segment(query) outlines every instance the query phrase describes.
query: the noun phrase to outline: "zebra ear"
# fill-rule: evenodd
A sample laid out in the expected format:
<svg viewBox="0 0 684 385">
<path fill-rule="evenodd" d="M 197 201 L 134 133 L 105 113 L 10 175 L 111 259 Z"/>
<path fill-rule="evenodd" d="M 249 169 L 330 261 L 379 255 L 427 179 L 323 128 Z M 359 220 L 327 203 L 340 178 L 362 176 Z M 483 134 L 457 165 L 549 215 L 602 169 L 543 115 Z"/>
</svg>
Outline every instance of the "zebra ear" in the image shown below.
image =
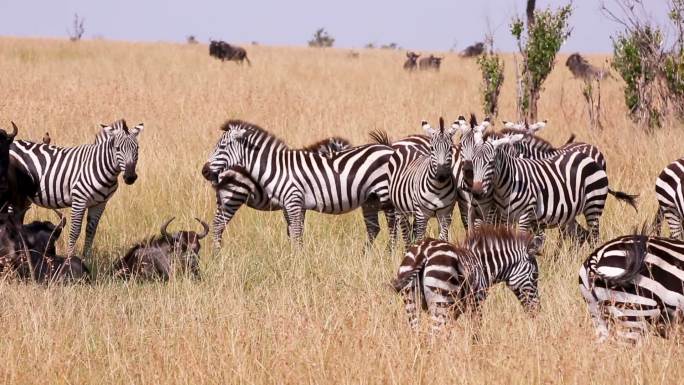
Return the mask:
<svg viewBox="0 0 684 385">
<path fill-rule="evenodd" d="M 421 123 L 422 128 L 425 130 L 428 135 L 432 135 L 435 131 L 430 125 L 427 121 L 423 120 Z"/>
<path fill-rule="evenodd" d="M 528 127 L 528 132 L 531 133 L 535 133 L 540 130 L 544 128 L 546 126 L 547 120 L 542 120 L 544 121 L 540 121 Z"/>
<path fill-rule="evenodd" d="M 231 141 L 239 139 L 243 137 L 247 130 L 241 127 L 232 127 L 229 132 L 229 137 Z"/>
<path fill-rule="evenodd" d="M 129 131 L 132 135 L 136 137 L 142 132 L 144 128 L 144 124 L 142 123 L 141 123 L 137 125 L 129 130 Z"/>
<path fill-rule="evenodd" d="M 540 255 L 546 238 L 544 233 L 540 233 L 540 234 L 534 236 L 533 238 L 528 245 L 527 249 L 529 255 Z"/>
<path fill-rule="evenodd" d="M 108 136 L 112 136 L 116 135 L 120 131 L 120 127 L 110 125 L 100 124 L 103 133 Z"/>
</svg>

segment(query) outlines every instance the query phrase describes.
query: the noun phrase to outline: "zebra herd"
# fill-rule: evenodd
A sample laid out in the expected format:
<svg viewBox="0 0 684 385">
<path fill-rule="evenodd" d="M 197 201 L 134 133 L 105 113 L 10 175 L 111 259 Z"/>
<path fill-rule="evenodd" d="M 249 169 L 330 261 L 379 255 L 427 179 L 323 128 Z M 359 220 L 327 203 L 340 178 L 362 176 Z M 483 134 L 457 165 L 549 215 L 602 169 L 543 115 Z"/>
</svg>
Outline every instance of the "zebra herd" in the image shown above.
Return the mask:
<svg viewBox="0 0 684 385">
<path fill-rule="evenodd" d="M 392 141 L 384 130 L 370 132 L 370 143 L 356 146 L 339 137 L 325 139 L 301 149 L 292 149 L 262 127 L 240 120 L 228 120 L 201 174 L 215 187 L 217 207 L 213 223 L 213 247 L 220 248 L 225 227 L 243 204 L 261 211 L 283 210 L 288 235 L 296 245 L 302 245 L 306 210 L 337 215 L 361 208 L 367 232 L 366 248 L 371 246 L 380 232 L 379 211 L 385 214 L 389 232 L 389 252 L 395 248 L 400 229 L 406 252 L 392 286 L 402 295 L 411 327 L 418 328 L 418 303 L 426 304 L 436 333 L 452 318 L 469 309 L 476 320 L 480 318 L 480 307 L 491 286 L 503 281 L 532 315 L 540 310 L 538 257 L 543 246 L 545 229 L 559 228 L 561 236 L 579 244 L 599 241 L 599 224 L 608 194 L 636 208 L 636 196 L 610 189 L 605 158 L 596 146 L 571 140 L 558 148 L 536 135 L 547 123 L 523 124 L 507 123 L 497 132 L 489 120 L 478 123 L 472 114 L 469 120 L 461 116 L 448 126 L 441 117 L 437 128 L 424 121 L 420 124 L 425 133 Z M 135 182 L 141 124 L 129 128 L 123 119 L 102 127 L 93 143 L 72 147 L 59 147 L 48 143 L 14 140 L 18 130 L 14 123 L 12 134 L 0 129 L 0 271 L 48 281 L 67 270 L 72 276 L 89 274 L 87 268 L 75 254 L 75 245 L 86 217 L 84 255 L 90 257 L 96 230 L 107 203 L 117 189 L 119 174 L 127 185 Z M 684 303 L 684 244 L 681 240 L 684 212 L 684 157 L 666 167 L 655 182 L 660 207 L 652 228 L 612 240 L 597 248 L 579 269 L 579 289 L 587 303 L 599 340 L 605 340 L 615 328 L 617 335 L 635 341 L 652 328 L 667 336 L 671 325 L 681 320 Z M 114 266 L 115 276 L 170 279 L 174 257 L 198 278 L 200 240 L 209 233 L 209 226 L 197 218 L 204 231 L 167 232 L 171 218 L 162 225 L 160 235 L 134 245 Z M 55 241 L 66 223 L 62 217 L 59 225 L 43 222 L 21 225 L 31 204 L 54 209 L 71 208 L 71 226 L 66 257 L 56 256 Z M 462 244 L 449 243 L 449 231 L 455 206 L 467 234 Z M 439 240 L 424 237 L 428 222 L 434 216 L 439 223 Z M 660 237 L 660 224 L 665 218 L 670 228 L 670 238 Z M 582 214 L 589 229 L 584 229 L 575 218 Z"/>
<path fill-rule="evenodd" d="M 244 121 L 231 120 L 222 125 L 222 133 L 201 173 L 217 190 L 214 242 L 219 247 L 224 226 L 243 203 L 260 210 L 283 209 L 288 234 L 297 245 L 301 244 L 306 209 L 336 215 L 362 207 L 370 246 L 378 233 L 378 211 L 384 211 L 388 223 L 390 252 L 396 243 L 397 229 L 401 229 L 406 252 L 393 285 L 403 298 L 411 327 L 418 327 L 417 300 L 427 305 L 435 332 L 443 327 L 448 317 L 456 317 L 469 308 L 478 319 L 480 307 L 490 286 L 504 281 L 532 315 L 540 309 L 537 262 L 547 229 L 559 227 L 561 235 L 578 243 L 599 241 L 599 224 L 608 194 L 636 208 L 636 196 L 610 189 L 605 158 L 595 145 L 575 142 L 573 137 L 564 145 L 557 148 L 535 134 L 547 125 L 545 121 L 530 125 L 505 122 L 503 131 L 492 131 L 488 119 L 479 124 L 472 114 L 469 123 L 462 115 L 448 127 L 441 118 L 436 129 L 423 120 L 424 135 L 414 135 L 392 142 L 384 131 L 370 132 L 372 143 L 353 147 L 346 142 L 323 141 L 306 149 L 293 150 L 265 129 Z M 600 341 L 608 336 L 610 325 L 615 325 L 618 336 L 637 341 L 651 325 L 666 331 L 684 308 L 684 241 L 647 235 L 646 229 L 639 234 L 618 238 L 597 248 L 583 264 L 579 274 L 580 290 L 587 303 Z M 666 169 L 656 183 L 660 208 L 654 226 L 667 217 L 673 238 L 681 235 L 684 201 L 681 184 L 684 159 Z M 459 207 L 461 220 L 468 233 L 461 245 L 448 243 L 453 207 Z M 425 238 L 426 223 L 435 216 L 440 226 L 439 240 Z M 577 215 L 584 215 L 588 230 L 576 222 Z M 454 134 L 461 133 L 458 145 L 453 144 Z"/>
</svg>

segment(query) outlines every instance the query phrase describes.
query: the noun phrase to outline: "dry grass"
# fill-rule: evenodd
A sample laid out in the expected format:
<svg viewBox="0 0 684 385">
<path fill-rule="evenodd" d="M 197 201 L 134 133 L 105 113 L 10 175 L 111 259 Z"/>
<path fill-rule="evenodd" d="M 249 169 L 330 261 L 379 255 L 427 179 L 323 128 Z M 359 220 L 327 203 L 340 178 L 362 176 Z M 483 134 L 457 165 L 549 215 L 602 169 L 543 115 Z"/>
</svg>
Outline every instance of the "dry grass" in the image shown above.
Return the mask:
<svg viewBox="0 0 684 385">
<path fill-rule="evenodd" d="M 365 142 L 368 130 L 383 127 L 395 138 L 419 131 L 419 120 L 479 111 L 479 76 L 474 63 L 448 54 L 441 74 L 407 74 L 402 71 L 403 52 L 361 51 L 360 59 L 348 59 L 345 51 L 292 48 L 249 47 L 252 68 L 211 60 L 205 46 L 26 40 L 0 39 L 0 124 L 6 127 L 11 119 L 19 123 L 21 138 L 39 140 L 47 129 L 57 145 L 70 145 L 92 141 L 99 123 L 123 117 L 132 122 L 144 121 L 147 127 L 141 137 L 140 179 L 132 186 L 122 186 L 105 212 L 96 241 L 97 282 L 93 286 L 49 287 L 0 281 L 0 383 L 312 383 L 495 384 L 678 383 L 684 374 L 678 363 L 684 358 L 679 341 L 649 338 L 639 347 L 593 344 L 593 330 L 576 286 L 578 265 L 589 253 L 589 248 L 573 249 L 559 243 L 553 230 L 541 261 L 543 310 L 536 319 L 527 319 L 510 293 L 499 287 L 486 305 L 483 344 L 470 344 L 467 319 L 458 322 L 447 337 L 435 344 L 409 333 L 400 299 L 386 287 L 401 256 L 383 253 L 385 230 L 372 254 L 361 253 L 364 236 L 360 212 L 338 217 L 308 214 L 304 251 L 291 251 L 280 213 L 265 214 L 243 209 L 227 229 L 227 245 L 220 256 L 212 256 L 205 243 L 202 282 L 179 280 L 166 284 L 127 284 L 107 279 L 108 264 L 132 242 L 156 231 L 160 223 L 172 214 L 181 218 L 174 226 L 196 226 L 190 217 L 212 218 L 214 194 L 198 173 L 217 136 L 220 123 L 231 116 L 257 122 L 296 147 L 328 135 L 342 135 L 357 143 Z M 561 144 L 573 131 L 580 140 L 596 144 L 606 153 L 612 186 L 642 195 L 640 213 L 610 199 L 602 224 L 603 240 L 629 231 L 655 213 L 654 178 L 666 163 L 681 156 L 681 126 L 671 127 L 648 137 L 626 119 L 620 85 L 613 80 L 604 85 L 605 132 L 588 133 L 579 84 L 560 63 L 546 84 L 539 113 L 551 121 L 544 137 Z M 508 60 L 501 118 L 513 118 L 512 61 Z M 462 237 L 461 224 L 454 224 L 454 237 Z M 49 217 L 49 212 L 38 209 L 30 215 Z"/>
</svg>

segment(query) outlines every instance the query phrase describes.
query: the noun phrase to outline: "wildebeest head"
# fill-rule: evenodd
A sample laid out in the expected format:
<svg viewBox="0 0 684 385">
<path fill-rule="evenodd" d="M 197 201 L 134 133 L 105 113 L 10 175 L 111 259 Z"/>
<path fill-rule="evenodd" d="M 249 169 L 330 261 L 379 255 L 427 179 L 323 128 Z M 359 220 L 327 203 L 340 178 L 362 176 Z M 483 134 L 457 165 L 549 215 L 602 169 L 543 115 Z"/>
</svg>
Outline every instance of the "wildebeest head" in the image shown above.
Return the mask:
<svg viewBox="0 0 684 385">
<path fill-rule="evenodd" d="M 57 225 L 49 221 L 34 221 L 28 224 L 23 225 L 23 235 L 28 248 L 42 256 L 56 256 L 56 250 L 55 243 L 59 238 L 66 224 L 66 219 L 62 214 L 55 210 L 60 219 Z"/>
<path fill-rule="evenodd" d="M 176 217 L 172 217 L 161 226 L 161 232 L 162 238 L 167 240 L 172 246 L 173 252 L 180 254 L 189 253 L 198 254 L 201 247 L 200 240 L 207 236 L 209 231 L 209 227 L 206 223 L 199 219 L 195 218 L 204 229 L 200 234 L 194 231 L 181 231 L 173 233 L 169 233 L 167 229 L 169 225 Z"/>
<path fill-rule="evenodd" d="M 4 193 L 9 189 L 8 182 L 8 172 L 10 165 L 10 147 L 18 131 L 17 127 L 14 122 L 11 122 L 12 128 L 12 133 L 7 133 L 4 129 L 0 129 L 0 193 Z"/>
<path fill-rule="evenodd" d="M 12 214 L 4 213 L 0 213 L 0 271 L 7 269 L 11 269 L 19 265 L 20 255 L 21 251 L 24 250 L 24 243 L 21 234 L 21 226 L 16 220 Z"/>
<path fill-rule="evenodd" d="M 130 129 L 127 126 L 125 120 L 121 119 L 109 125 L 101 125 L 103 135 L 113 148 L 115 153 L 115 159 L 119 171 L 123 173 L 124 182 L 129 185 L 134 183 L 137 178 L 136 167 L 138 159 L 138 136 L 143 130 L 143 122 Z"/>
</svg>

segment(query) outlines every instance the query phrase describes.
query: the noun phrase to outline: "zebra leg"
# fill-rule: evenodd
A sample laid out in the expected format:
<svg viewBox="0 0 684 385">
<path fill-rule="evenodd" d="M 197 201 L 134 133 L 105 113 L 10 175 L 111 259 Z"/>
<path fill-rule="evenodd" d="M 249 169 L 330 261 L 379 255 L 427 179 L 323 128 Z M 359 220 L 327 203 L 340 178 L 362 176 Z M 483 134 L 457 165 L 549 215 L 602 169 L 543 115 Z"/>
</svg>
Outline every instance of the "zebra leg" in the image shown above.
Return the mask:
<svg viewBox="0 0 684 385">
<path fill-rule="evenodd" d="M 285 204 L 285 211 L 288 224 L 288 235 L 294 242 L 299 247 L 303 246 L 303 237 L 304 215 L 303 201 L 301 197 L 291 197 Z"/>
<path fill-rule="evenodd" d="M 384 211 L 387 223 L 389 235 L 388 252 L 390 255 L 393 254 L 396 245 L 397 237 L 397 222 L 396 211 L 388 209 Z"/>
<path fill-rule="evenodd" d="M 454 302 L 452 296 L 451 296 L 439 289 L 435 289 L 425 286 L 426 298 L 428 305 L 428 310 L 431 321 L 431 333 L 435 335 L 439 334 L 446 324 L 446 321 L 453 306 Z M 428 291 L 430 292 L 428 297 Z"/>
<path fill-rule="evenodd" d="M 409 326 L 414 330 L 418 330 L 418 309 L 417 304 L 421 300 L 418 297 L 422 291 L 420 287 L 416 287 L 421 284 L 420 283 L 421 280 L 417 277 L 401 291 L 401 295 L 404 302 L 405 308 L 406 313 L 408 317 Z"/>
<path fill-rule="evenodd" d="M 400 227 L 404 244 L 405 249 L 407 249 L 412 245 L 411 234 L 411 230 L 409 222 L 409 217 L 404 214 L 398 214 L 396 218 L 396 224 Z"/>
<path fill-rule="evenodd" d="M 429 218 L 422 211 L 418 210 L 415 215 L 414 223 L 413 228 L 413 238 L 412 243 L 423 239 L 427 228 L 427 222 Z"/>
<path fill-rule="evenodd" d="M 364 249 L 369 251 L 380 231 L 377 206 L 373 205 L 362 205 L 362 211 L 363 215 L 366 229 L 367 233 L 367 238 Z"/>
<path fill-rule="evenodd" d="M 445 241 L 449 241 L 449 232 L 452 221 L 452 216 L 453 206 L 447 209 L 437 213 L 437 219 L 439 224 L 440 230 L 439 239 Z"/>
<path fill-rule="evenodd" d="M 224 210 L 220 207 L 217 207 L 214 218 L 212 223 L 213 233 L 213 248 L 218 251 L 222 245 L 222 235 L 227 224 L 231 220 L 232 216 L 230 212 Z"/>
<path fill-rule="evenodd" d="M 106 201 L 95 206 L 88 208 L 87 219 L 86 232 L 84 248 L 84 256 L 89 257 L 91 252 L 92 246 L 98 225 L 101 217 L 106 206 Z"/>
<path fill-rule="evenodd" d="M 81 231 L 83 217 L 84 217 L 86 208 L 85 206 L 85 202 L 77 201 L 73 201 L 71 208 L 71 226 L 68 244 L 67 253 L 67 258 L 74 256 L 75 246 Z"/>
<path fill-rule="evenodd" d="M 590 315 L 595 328 L 597 342 L 602 343 L 609 337 L 609 326 L 604 312 L 598 300 L 593 294 L 588 286 L 589 283 L 584 268 L 580 272 L 581 281 L 579 286 L 580 291 L 588 306 Z"/>
</svg>

